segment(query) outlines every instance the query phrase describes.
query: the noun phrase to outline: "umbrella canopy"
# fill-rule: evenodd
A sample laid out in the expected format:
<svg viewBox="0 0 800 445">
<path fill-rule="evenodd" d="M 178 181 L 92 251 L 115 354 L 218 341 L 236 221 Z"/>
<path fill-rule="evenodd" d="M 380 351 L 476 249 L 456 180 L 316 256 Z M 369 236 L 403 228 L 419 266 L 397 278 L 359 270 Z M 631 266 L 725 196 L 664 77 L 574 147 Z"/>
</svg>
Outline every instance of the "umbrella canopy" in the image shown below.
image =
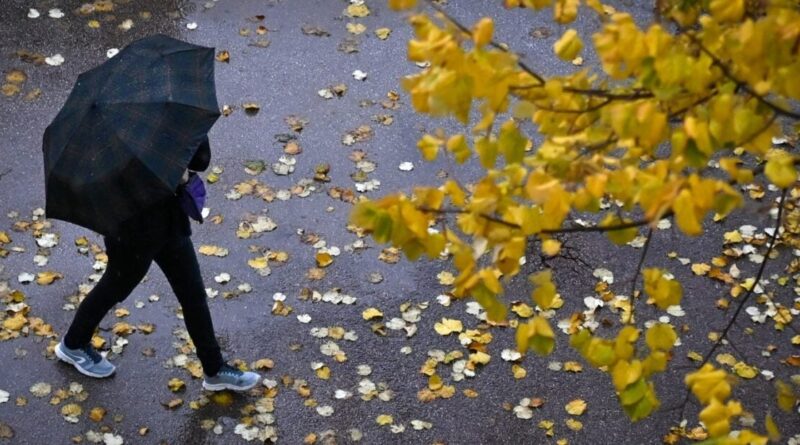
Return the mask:
<svg viewBox="0 0 800 445">
<path fill-rule="evenodd" d="M 121 222 L 174 193 L 184 170 L 220 114 L 215 90 L 214 73 L 214 49 L 191 44 L 163 35 L 155 35 L 135 41 L 100 66 L 79 75 L 72 91 L 63 107 L 45 131 L 43 139 L 47 216 L 75 223 L 107 235 L 115 232 Z"/>
</svg>

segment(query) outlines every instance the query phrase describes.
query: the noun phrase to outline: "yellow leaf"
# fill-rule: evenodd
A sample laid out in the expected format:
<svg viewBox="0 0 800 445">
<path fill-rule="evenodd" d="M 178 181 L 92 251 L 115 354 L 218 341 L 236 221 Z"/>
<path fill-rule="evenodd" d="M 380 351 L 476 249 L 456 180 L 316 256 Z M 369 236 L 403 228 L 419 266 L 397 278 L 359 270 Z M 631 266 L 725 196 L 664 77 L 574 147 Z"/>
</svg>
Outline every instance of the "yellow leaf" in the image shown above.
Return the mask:
<svg viewBox="0 0 800 445">
<path fill-rule="evenodd" d="M 542 355 L 546 355 L 553 351 L 555 345 L 554 334 L 547 320 L 542 317 L 538 316 L 532 319 L 527 323 L 518 325 L 516 335 L 517 348 L 520 353 L 525 353 L 529 348 L 538 354 Z"/>
<path fill-rule="evenodd" d="M 318 267 L 323 268 L 328 266 L 333 263 L 333 258 L 329 253 L 325 252 L 318 252 L 316 255 L 316 262 Z"/>
<path fill-rule="evenodd" d="M 98 423 L 102 421 L 106 413 L 105 409 L 101 407 L 96 407 L 91 409 L 88 417 L 93 421 Z"/>
<path fill-rule="evenodd" d="M 443 271 L 436 275 L 438 279 L 440 284 L 448 286 L 453 284 L 455 280 L 455 279 L 454 275 L 450 272 L 446 271 Z"/>
<path fill-rule="evenodd" d="M 7 233 L 3 231 L 0 231 L 0 244 L 7 244 L 11 242 L 11 240 Z"/>
<path fill-rule="evenodd" d="M 228 250 L 224 248 L 218 246 L 210 245 L 201 245 L 198 250 L 202 254 L 207 256 L 211 256 L 224 257 L 228 255 Z"/>
<path fill-rule="evenodd" d="M 561 242 L 557 240 L 553 239 L 547 239 L 542 242 L 542 246 L 541 248 L 543 253 L 547 256 L 551 257 L 556 255 L 560 252 L 561 246 Z"/>
<path fill-rule="evenodd" d="M 491 356 L 487 353 L 480 351 L 475 352 L 469 355 L 469 361 L 474 364 L 478 364 L 485 365 L 490 362 Z"/>
<path fill-rule="evenodd" d="M 133 333 L 135 328 L 129 324 L 124 322 L 120 322 L 115 324 L 112 328 L 112 333 L 119 336 L 125 336 L 129 335 Z"/>
<path fill-rule="evenodd" d="M 775 385 L 777 392 L 777 399 L 779 408 L 786 412 L 791 412 L 799 398 L 798 395 L 791 386 L 782 381 L 778 380 Z"/>
<path fill-rule="evenodd" d="M 573 361 L 568 361 L 564 363 L 564 370 L 565 372 L 569 372 L 578 373 L 583 371 L 583 368 L 581 364 L 577 362 Z"/>
<path fill-rule="evenodd" d="M 462 322 L 456 319 L 452 319 L 442 318 L 441 322 L 436 323 L 434 326 L 435 331 L 441 335 L 445 336 L 450 334 L 454 332 L 461 332 L 463 329 Z"/>
<path fill-rule="evenodd" d="M 186 388 L 185 387 L 185 382 L 182 380 L 178 378 L 172 378 L 168 383 L 168 388 L 173 392 L 177 392 L 181 391 Z"/>
<path fill-rule="evenodd" d="M 767 162 L 764 172 L 772 183 L 781 188 L 786 188 L 794 184 L 797 178 L 797 172 L 794 166 L 794 158 L 788 153 L 782 150 L 771 150 L 767 155 Z"/>
<path fill-rule="evenodd" d="M 677 336 L 672 325 L 664 323 L 657 323 L 646 330 L 646 342 L 649 348 L 654 351 L 663 351 L 667 352 L 672 349 L 677 339 Z"/>
<path fill-rule="evenodd" d="M 734 356 L 728 353 L 724 353 L 722 354 L 718 354 L 715 359 L 718 363 L 730 366 L 732 367 L 736 365 L 737 361 L 734 357 Z"/>
<path fill-rule="evenodd" d="M 368 308 L 362 312 L 362 316 L 364 320 L 370 320 L 383 317 L 383 313 L 379 310 L 375 308 Z"/>
<path fill-rule="evenodd" d="M 531 275 L 529 279 L 535 287 L 531 296 L 532 300 L 543 310 L 547 310 L 552 308 L 553 302 L 556 296 L 556 288 L 552 281 L 552 272 L 550 268 Z"/>
<path fill-rule="evenodd" d="M 682 288 L 679 282 L 673 279 L 669 279 L 664 276 L 664 271 L 656 268 L 647 268 L 642 271 L 644 283 L 645 292 L 654 300 L 656 305 L 661 309 L 666 309 L 670 306 L 679 304 L 682 297 Z"/>
<path fill-rule="evenodd" d="M 526 377 L 527 373 L 526 369 L 520 365 L 516 364 L 512 365 L 512 373 L 515 379 L 522 379 Z"/>
<path fill-rule="evenodd" d="M 612 230 L 606 231 L 606 236 L 613 242 L 618 245 L 623 245 L 633 240 L 638 234 L 638 228 L 634 227 L 624 229 Z M 632 221 L 627 218 L 620 219 L 616 214 L 608 213 L 599 224 L 602 227 L 613 227 L 618 226 L 623 223 L 628 223 Z"/>
<path fill-rule="evenodd" d="M 363 33 L 367 29 L 365 25 L 358 23 L 347 23 L 346 26 L 347 31 L 353 34 L 358 35 Z"/>
<path fill-rule="evenodd" d="M 364 4 L 350 4 L 347 8 L 345 14 L 350 17 L 357 18 L 365 17 L 370 14 L 368 7 Z"/>
<path fill-rule="evenodd" d="M 726 372 L 721 369 L 716 369 L 709 362 L 698 370 L 686 375 L 685 380 L 686 384 L 701 403 L 707 404 L 713 399 L 723 400 L 729 398 L 731 391 L 731 387 L 728 381 Z"/>
<path fill-rule="evenodd" d="M 745 9 L 745 0 L 712 0 L 709 5 L 709 9 L 715 20 L 722 22 L 738 22 L 742 19 Z"/>
<path fill-rule="evenodd" d="M 568 61 L 575 59 L 583 47 L 583 42 L 575 29 L 569 29 L 563 34 L 559 40 L 554 43 L 554 50 L 557 56 L 563 60 Z"/>
<path fill-rule="evenodd" d="M 512 312 L 516 313 L 519 316 L 523 318 L 528 318 L 534 315 L 534 309 L 530 306 L 524 303 L 518 302 L 512 304 Z"/>
<path fill-rule="evenodd" d="M 37 278 L 36 280 L 37 284 L 42 285 L 50 285 L 55 281 L 64 277 L 61 273 L 50 271 L 44 271 L 46 272 L 41 272 L 37 274 Z"/>
<path fill-rule="evenodd" d="M 578 421 L 577 419 L 569 418 L 565 420 L 565 423 L 568 428 L 573 431 L 580 431 L 583 427 L 583 426 L 582 422 Z"/>
<path fill-rule="evenodd" d="M 708 264 L 702 263 L 696 263 L 692 264 L 691 268 L 694 274 L 700 276 L 706 275 L 711 269 L 711 268 Z"/>
<path fill-rule="evenodd" d="M 755 368 L 750 366 L 743 362 L 737 362 L 733 368 L 734 372 L 739 376 L 746 379 L 751 379 L 755 378 L 758 374 L 758 370 Z"/>
<path fill-rule="evenodd" d="M 579 0 L 556 0 L 553 10 L 555 20 L 562 25 L 574 21 L 577 16 L 579 4 Z M 534 4 L 538 1 L 541 4 L 541 0 L 534 0 Z"/>
<path fill-rule="evenodd" d="M 440 376 L 436 374 L 434 374 L 429 377 L 428 382 L 428 388 L 434 391 L 441 389 L 443 386 L 443 382 Z"/>
<path fill-rule="evenodd" d="M 74 403 L 64 405 L 61 409 L 62 416 L 69 417 L 75 417 L 80 416 L 82 412 L 82 408 L 78 405 Z"/>
<path fill-rule="evenodd" d="M 765 428 L 771 441 L 778 443 L 781 437 L 780 431 L 771 414 L 772 413 L 767 413 L 765 420 Z"/>
<path fill-rule="evenodd" d="M 391 9 L 397 11 L 407 10 L 415 7 L 417 3 L 417 0 L 389 0 L 388 4 Z"/>
<path fill-rule="evenodd" d="M 379 39 L 384 40 L 388 39 L 389 36 L 391 32 L 391 28 L 382 27 L 384 28 L 379 28 L 374 31 L 375 34 Z"/>
<path fill-rule="evenodd" d="M 581 399 L 576 399 L 566 404 L 565 409 L 570 415 L 574 415 L 578 416 L 583 414 L 588 406 L 585 401 Z"/>
<path fill-rule="evenodd" d="M 492 39 L 494 28 L 493 19 L 484 16 L 474 27 L 472 33 L 473 41 L 478 48 L 487 45 Z"/>
<path fill-rule="evenodd" d="M 24 315 L 20 312 L 14 314 L 14 316 L 7 318 L 3 321 L 3 328 L 13 331 L 20 331 L 27 321 Z"/>
<path fill-rule="evenodd" d="M 456 134 L 449 138 L 446 143 L 446 149 L 454 155 L 456 162 L 460 164 L 469 159 L 472 153 L 463 134 Z"/>
<path fill-rule="evenodd" d="M 675 213 L 675 219 L 678 226 L 686 235 L 695 236 L 703 232 L 700 217 L 695 210 L 695 207 L 691 192 L 686 189 L 682 189 L 673 203 L 673 209 Z"/>
<path fill-rule="evenodd" d="M 249 260 L 248 261 L 248 265 L 254 269 L 259 270 L 260 270 L 264 269 L 268 267 L 268 259 L 265 257 L 256 257 L 258 258 L 253 258 Z"/>
<path fill-rule="evenodd" d="M 391 415 L 383 414 L 378 416 L 375 420 L 378 424 L 383 426 L 392 424 L 393 422 L 393 418 Z"/>
<path fill-rule="evenodd" d="M 316 373 L 317 377 L 323 380 L 327 380 L 330 379 L 331 371 L 330 367 L 324 366 L 316 370 Z"/>
</svg>

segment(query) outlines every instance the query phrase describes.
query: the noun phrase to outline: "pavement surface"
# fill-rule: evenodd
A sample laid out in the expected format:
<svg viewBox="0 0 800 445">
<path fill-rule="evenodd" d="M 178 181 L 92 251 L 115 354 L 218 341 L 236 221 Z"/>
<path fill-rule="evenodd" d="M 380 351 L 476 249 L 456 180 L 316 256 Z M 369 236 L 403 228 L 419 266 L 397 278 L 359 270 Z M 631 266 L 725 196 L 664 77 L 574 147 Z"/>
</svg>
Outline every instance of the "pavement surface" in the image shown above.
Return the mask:
<svg viewBox="0 0 800 445">
<path fill-rule="evenodd" d="M 441 170 L 464 181 L 477 176 L 475 166 L 455 167 L 445 161 L 424 163 L 414 145 L 423 132 L 439 126 L 456 131 L 454 123 L 415 115 L 398 79 L 419 69 L 404 57 L 411 31 L 402 15 L 389 11 L 384 1 L 368 0 L 369 16 L 355 19 L 342 15 L 348 3 L 341 0 L 114 1 L 113 12 L 76 13 L 81 1 L 3 0 L 0 11 L 0 71 L 22 70 L 27 77 L 18 94 L 0 97 L 0 230 L 12 238 L 6 258 L 0 258 L 0 296 L 18 288 L 31 310 L 26 315 L 51 325 L 56 337 L 36 335 L 30 325 L 16 338 L 0 341 L 0 389 L 10 394 L 6 403 L 0 391 L 0 444 L 87 443 L 231 444 L 248 442 L 241 436 L 274 433 L 279 443 L 301 443 L 310 434 L 339 443 L 418 443 L 485 444 L 508 443 L 637 444 L 658 443 L 683 417 L 696 427 L 696 405 L 673 411 L 684 399 L 683 374 L 693 365 L 686 353 L 708 351 L 708 332 L 720 328 L 731 313 L 715 309 L 714 302 L 729 291 L 722 283 L 698 276 L 665 255 L 672 250 L 694 262 L 708 262 L 721 251 L 722 233 L 746 223 L 762 229 L 773 224 L 767 212 L 770 194 L 727 222 L 712 225 L 707 236 L 689 241 L 674 229 L 657 230 L 647 264 L 669 267 L 685 283 L 684 317 L 671 317 L 674 324 L 686 327 L 668 372 L 654 379 L 664 408 L 645 420 L 632 424 L 621 411 L 608 376 L 585 365 L 580 373 L 550 370 L 554 362 L 581 361 L 560 333 L 556 351 L 549 357 L 528 356 L 520 361 L 528 376 L 517 380 L 500 351 L 514 348 L 512 329 L 491 328 L 490 363 L 462 381 L 451 378 L 452 365 L 439 364 L 439 374 L 456 390 L 452 398 L 421 402 L 417 394 L 429 384 L 420 371 L 432 350 L 468 352 L 454 336 L 439 336 L 432 326 L 443 317 L 462 320 L 466 329 L 481 325 L 462 300 L 443 307 L 436 298 L 447 290 L 436 277 L 440 271 L 455 271 L 444 261 L 386 263 L 378 259 L 383 247 L 366 238 L 366 249 L 348 250 L 360 239 L 346 228 L 350 205 L 328 194 L 333 187 L 354 189 L 352 151 L 361 149 L 376 168 L 366 176 L 381 182 L 370 198 L 418 184 L 435 184 Z M 41 139 L 44 130 L 64 102 L 78 74 L 104 61 L 109 50 L 158 32 L 230 52 L 230 62 L 215 64 L 219 102 L 234 109 L 211 130 L 212 165 L 222 170 L 216 183 L 208 185 L 211 221 L 194 227 L 194 244 L 228 248 L 226 257 L 199 255 L 217 331 L 227 358 L 251 363 L 268 357 L 275 365 L 262 373 L 277 386 L 211 400 L 175 355 L 185 353 L 179 307 L 160 271 L 153 266 L 148 277 L 119 308 L 123 319 L 109 312 L 98 333 L 118 370 L 112 379 L 91 381 L 53 358 L 52 347 L 71 322 L 77 295 L 95 278 L 95 255 L 81 253 L 74 240 L 83 237 L 102 250 L 101 237 L 61 221 L 47 221 L 40 231 L 58 236 L 56 246 L 39 248 L 34 227 L 20 230 L 21 224 L 42 222 L 35 210 L 44 207 Z M 484 15 L 496 17 L 497 35 L 546 75 L 575 69 L 553 58 L 551 46 L 563 30 L 542 13 L 502 10 L 501 1 L 450 0 L 444 8 L 467 24 Z M 566 303 L 556 318 L 584 310 L 583 297 L 594 295 L 593 269 L 604 266 L 616 275 L 615 291 L 627 294 L 640 249 L 613 246 L 599 236 L 585 235 L 569 239 L 570 251 L 583 260 L 553 259 L 557 283 Z M 776 332 L 769 322 L 756 326 L 744 314 L 731 336 L 733 346 L 720 349 L 786 380 L 797 370 L 778 361 L 792 354 L 789 332 Z M 798 415 L 776 412 L 772 383 L 762 376 L 739 382 L 734 393 L 756 417 L 756 429 L 763 431 L 764 414 L 772 411 L 786 439 L 800 432 Z M 372 306 L 383 311 L 385 323 L 405 312 L 409 321 L 417 318 L 402 304 L 422 305 L 414 337 L 401 330 L 383 329 L 387 335 L 376 334 L 361 312 Z M 341 251 L 322 277 L 309 278 L 317 249 L 308 243 L 309 238 Z M 278 175 L 270 168 L 283 154 L 287 133 L 302 147 L 291 175 Z M 326 327 L 341 327 L 357 340 L 334 340 L 347 359 L 339 363 L 326 353 L 331 341 L 311 335 Z M 268 186 L 277 197 L 270 202 L 252 195 L 230 200 L 234 186 L 252 179 Z M 269 217 L 278 227 L 244 240 L 235 235 L 241 220 Z M 301 299 L 305 288 L 323 293 L 336 289 L 357 299 L 352 305 Z M 288 254 L 287 262 L 270 261 L 271 274 L 262 276 L 247 263 L 267 251 Z M 20 284 L 19 274 L 57 271 L 64 276 L 50 285 Z M 311 182 L 313 190 L 287 197 L 287 190 L 300 191 L 322 163 L 330 164 L 330 183 Z M 519 419 L 512 409 L 525 397 L 543 400 L 530 419 Z M 607 322 L 597 332 L 610 337 L 619 326 L 619 316 L 603 309 L 596 317 Z M 522 276 L 510 284 L 507 299 L 528 301 L 529 291 Z M 650 9 L 632 1 L 611 3 L 648 22 Z M 343 136 L 367 124 L 373 135 L 348 147 Z M 569 416 L 563 407 L 574 399 L 583 399 L 589 407 L 582 416 Z M 273 314 L 274 294 L 283 293 L 292 312 L 286 316 Z M 343 96 L 325 100 L 318 91 L 343 83 L 348 87 Z M 781 273 L 791 252 L 782 251 L 765 276 Z M 245 171 L 245 161 L 265 160 L 267 169 L 255 176 Z M 122 338 L 111 331 L 121 321 L 140 328 Z M 794 295 L 790 286 L 776 290 L 779 300 L 790 307 Z M 287 115 L 308 120 L 300 133 L 287 126 Z M 73 402 L 83 409 L 72 422 L 61 415 Z M 175 377 L 187 383 L 182 393 L 171 393 L 167 383 Z M 587 17 L 574 26 L 590 33 L 599 23 Z M 742 276 L 752 276 L 757 265 L 741 260 Z M 643 306 L 637 316 L 643 321 L 661 316 Z M 56 67 L 40 61 L 57 53 L 65 60 Z M 361 400 L 359 389 L 373 384 L 372 400 Z M 527 266 L 531 272 L 543 266 L 532 251 Z M 347 32 L 350 22 L 367 27 L 360 36 Z M 330 379 L 320 379 L 316 362 L 330 369 Z M 248 116 L 242 104 L 259 104 L 259 113 Z M 258 430 L 237 427 L 247 415 Z M 539 425 L 548 419 L 554 422 L 552 437 Z M 392 425 L 378 425 L 378 415 L 392 415 Z M 90 409 L 104 408 L 102 419 L 91 420 Z M 390 91 L 399 92 L 399 100 L 382 105 Z M 386 40 L 376 37 L 376 29 L 392 29 Z M 64 17 L 49 17 L 50 8 L 61 8 Z M 762 355 L 769 345 L 779 346 L 770 358 Z M 178 397 L 184 403 L 173 409 L 164 406 Z M 215 281 L 223 272 L 231 275 L 228 284 Z M 368 74 L 364 81 L 351 76 L 356 69 Z M 402 162 L 413 162 L 412 172 L 398 169 Z M 597 59 L 587 52 L 584 65 L 591 66 Z M 42 16 L 28 19 L 29 9 L 34 7 Z M 338 400 L 337 388 L 354 394 Z M 296 316 L 308 314 L 310 323 L 302 323 Z"/>
</svg>

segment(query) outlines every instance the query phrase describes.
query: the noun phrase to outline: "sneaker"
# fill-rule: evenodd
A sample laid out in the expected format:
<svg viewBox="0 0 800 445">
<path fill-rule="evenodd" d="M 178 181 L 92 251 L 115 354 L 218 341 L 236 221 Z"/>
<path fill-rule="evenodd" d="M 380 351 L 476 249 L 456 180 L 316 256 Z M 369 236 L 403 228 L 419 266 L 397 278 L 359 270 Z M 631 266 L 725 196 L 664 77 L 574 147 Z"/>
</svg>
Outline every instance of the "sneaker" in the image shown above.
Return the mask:
<svg viewBox="0 0 800 445">
<path fill-rule="evenodd" d="M 78 349 L 70 349 L 65 346 L 62 340 L 55 348 L 55 353 L 59 359 L 74 366 L 79 372 L 85 375 L 96 378 L 104 378 L 112 375 L 115 371 L 115 366 L 93 348 L 90 344 Z"/>
<path fill-rule="evenodd" d="M 237 391 L 245 391 L 254 387 L 260 380 L 261 376 L 253 372 L 245 372 L 238 369 L 227 364 L 224 364 L 215 376 L 205 376 L 204 380 L 202 384 L 203 388 L 210 391 L 220 391 L 226 389 Z"/>
</svg>

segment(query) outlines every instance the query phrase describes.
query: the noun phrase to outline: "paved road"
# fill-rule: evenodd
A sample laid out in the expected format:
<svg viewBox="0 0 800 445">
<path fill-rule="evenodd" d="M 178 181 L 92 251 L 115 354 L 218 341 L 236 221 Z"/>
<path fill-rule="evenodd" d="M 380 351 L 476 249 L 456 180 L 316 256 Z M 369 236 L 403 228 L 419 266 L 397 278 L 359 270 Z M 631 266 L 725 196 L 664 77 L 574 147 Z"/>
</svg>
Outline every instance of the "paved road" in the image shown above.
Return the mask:
<svg viewBox="0 0 800 445">
<path fill-rule="evenodd" d="M 270 357 L 275 365 L 265 376 L 279 382 L 273 421 L 280 443 L 300 443 L 308 434 L 332 430 L 340 443 L 352 443 L 351 428 L 360 430 L 363 443 L 552 443 L 562 438 L 574 444 L 656 444 L 680 418 L 677 411 L 664 411 L 633 425 L 621 413 L 607 375 L 588 368 L 578 374 L 548 370 L 551 361 L 578 360 L 562 335 L 551 358 L 525 357 L 526 379 L 514 380 L 510 363 L 500 360 L 500 350 L 514 345 L 511 330 L 492 329 L 491 362 L 466 381 L 451 382 L 449 366 L 439 365 L 439 373 L 457 389 L 453 399 L 420 403 L 416 394 L 428 384 L 419 371 L 431 350 L 467 352 L 454 337 L 437 336 L 432 327 L 441 317 L 460 318 L 468 329 L 480 324 L 461 301 L 444 308 L 435 298 L 446 289 L 435 276 L 450 267 L 444 262 L 388 264 L 377 259 L 382 248 L 367 240 L 368 249 L 345 251 L 359 238 L 345 229 L 349 205 L 327 195 L 330 186 L 353 188 L 353 149 L 362 149 L 377 167 L 368 177 L 380 180 L 380 188 L 368 197 L 435 181 L 440 169 L 469 180 L 477 170 L 457 170 L 445 162 L 424 164 L 413 145 L 422 132 L 440 125 L 456 129 L 452 122 L 433 122 L 415 115 L 397 79 L 418 69 L 403 56 L 411 30 L 379 0 L 369 0 L 370 16 L 354 20 L 342 16 L 348 2 L 337 0 L 220 0 L 216 2 L 119 1 L 112 12 L 81 16 L 70 10 L 81 2 L 5 0 L 0 10 L 0 70 L 22 69 L 28 76 L 19 95 L 0 98 L 0 231 L 8 232 L 19 250 L 0 260 L 0 283 L 24 292 L 32 317 L 40 317 L 61 335 L 74 315 L 63 308 L 92 276 L 93 257 L 79 254 L 73 241 L 82 236 L 101 246 L 101 239 L 84 230 L 55 220 L 45 232 L 59 234 L 59 245 L 41 252 L 50 258 L 43 268 L 33 262 L 38 249 L 31 231 L 12 231 L 18 221 L 30 221 L 43 202 L 41 134 L 67 96 L 77 74 L 105 60 L 107 50 L 158 31 L 230 52 L 230 62 L 216 64 L 219 101 L 235 108 L 212 129 L 213 165 L 225 170 L 210 188 L 211 215 L 223 215 L 222 223 L 195 226 L 195 243 L 229 248 L 227 257 L 200 257 L 207 285 L 219 293 L 210 303 L 218 332 L 229 358 L 249 362 Z M 121 307 L 131 312 L 124 320 L 132 325 L 155 324 L 153 334 L 132 333 L 121 354 L 110 354 L 119 371 L 113 379 L 90 381 L 52 359 L 50 339 L 32 335 L 0 342 L 0 389 L 10 393 L 10 401 L 0 404 L 0 425 L 13 429 L 14 439 L 0 439 L 0 443 L 67 443 L 73 437 L 94 438 L 90 431 L 116 434 L 129 443 L 244 443 L 234 432 L 244 409 L 264 394 L 244 395 L 193 409 L 188 405 L 204 396 L 199 383 L 184 369 L 167 367 L 180 348 L 178 305 L 157 268 Z M 673 230 L 659 231 L 652 248 L 651 262 L 676 269 L 676 275 L 686 280 L 685 323 L 689 329 L 676 353 L 672 371 L 655 379 L 664 407 L 674 406 L 684 398 L 681 377 L 688 350 L 706 351 L 708 330 L 720 327 L 726 315 L 711 305 L 726 289 L 665 257 L 672 250 L 695 261 L 709 261 L 719 250 L 721 233 L 746 221 L 760 228 L 772 222 L 755 206 L 741 219 L 713 227 L 707 239 L 689 244 Z M 544 16 L 525 11 L 503 12 L 499 1 L 451 0 L 447 10 L 468 23 L 485 14 L 497 17 L 498 35 L 545 73 L 558 73 L 572 68 L 553 59 L 550 48 L 561 30 Z M 593 294 L 592 268 L 612 268 L 620 284 L 629 278 L 638 249 L 611 247 L 599 237 L 585 236 L 571 242 L 590 267 L 567 261 L 557 262 L 557 280 L 566 303 L 562 316 L 582 309 L 582 298 Z M 737 357 L 786 377 L 793 369 L 760 355 L 768 344 L 780 345 L 777 355 L 789 355 L 788 335 L 760 326 L 755 335 L 733 334 Z M 308 196 L 268 202 L 249 195 L 233 201 L 225 197 L 236 184 L 255 178 L 279 192 L 313 176 L 315 165 L 329 163 L 331 183 L 316 183 Z M 367 307 L 381 308 L 387 320 L 399 316 L 404 302 L 427 303 L 411 339 L 400 330 L 377 336 L 360 314 Z M 83 413 L 75 424 L 63 420 L 60 409 L 77 398 L 50 405 L 52 394 L 37 399 L 28 389 L 39 381 L 51 384 L 53 393 L 75 381 L 83 385 Z M 292 174 L 279 177 L 268 168 L 284 154 L 280 134 L 293 133 L 284 119 L 292 114 L 309 120 L 302 132 L 293 134 L 302 148 Z M 771 384 L 760 378 L 741 383 L 736 392 L 762 423 L 763 414 L 774 406 Z M 348 359 L 341 364 L 320 352 L 324 341 L 311 335 L 311 328 L 339 326 L 358 335 L 357 341 L 337 340 Z M 300 229 L 342 250 L 321 280 L 306 278 L 314 264 L 315 249 L 297 234 Z M 250 248 L 289 252 L 286 264 L 273 263 L 271 276 L 260 276 L 248 264 Z M 275 230 L 247 240 L 236 238 L 238 222 L 252 215 L 267 215 L 278 225 Z M 323 292 L 336 288 L 358 299 L 353 306 L 300 300 L 304 287 Z M 334 408 L 331 416 L 323 417 L 296 391 L 280 382 L 284 376 L 308 381 L 312 399 Z M 565 426 L 564 404 L 579 398 L 588 403 L 581 432 Z M 18 284 L 19 273 L 58 270 L 65 277 L 49 286 Z M 361 400 L 357 390 L 364 377 L 393 391 L 391 400 Z M 166 385 L 173 376 L 187 381 L 183 406 L 170 410 L 161 405 L 175 398 Z M 545 400 L 529 420 L 520 419 L 508 410 L 525 397 Z M 65 58 L 61 66 L 35 65 L 13 55 L 21 51 Z M 375 133 L 368 141 L 343 146 L 344 134 L 366 124 Z M 285 317 L 271 314 L 274 293 L 283 293 L 294 312 Z M 787 435 L 800 433 L 796 415 L 775 414 Z M 326 100 L 317 91 L 343 82 L 348 88 L 343 97 Z M 118 339 L 109 330 L 120 320 L 110 313 L 100 329 L 109 346 Z M 245 160 L 266 160 L 267 170 L 255 177 L 244 171 Z M 375 422 L 380 414 L 388 414 L 406 430 L 398 433 Z M 527 300 L 524 280 L 514 280 L 508 299 Z M 646 21 L 650 12 L 631 1 L 616 7 L 634 10 L 638 20 Z M 332 370 L 329 381 L 317 378 L 311 362 L 322 362 Z M 396 108 L 386 109 L 380 104 L 391 90 L 401 92 Z M 108 413 L 100 423 L 87 418 L 92 407 L 104 407 Z M 228 299 L 222 296 L 247 282 L 254 290 Z M 350 35 L 344 27 L 351 22 L 367 26 L 363 35 Z M 260 112 L 249 117 L 241 107 L 246 101 L 260 104 Z M 537 426 L 543 419 L 556 422 L 553 438 Z M 600 314 L 613 325 L 600 331 L 610 335 L 619 318 L 607 311 Z M 386 26 L 392 30 L 387 40 L 378 39 L 373 31 Z M 411 420 L 431 422 L 431 429 L 413 430 Z M 336 388 L 356 393 L 351 399 L 335 399 Z M 598 24 L 589 19 L 577 23 L 582 30 L 593 30 Z M 233 277 L 228 284 L 217 284 L 214 278 L 224 272 Z M 64 18 L 47 17 L 52 7 L 64 8 Z M 392 125 L 376 123 L 374 116 L 391 115 Z M 302 27 L 316 27 L 324 36 L 305 35 Z M 364 82 L 351 77 L 354 69 L 368 73 Z M 397 169 L 406 160 L 415 164 L 411 173 Z M 43 15 L 35 19 L 25 17 L 32 5 Z M 370 365 L 370 376 L 359 376 L 358 366 Z M 38 87 L 41 96 L 30 101 L 23 98 Z M 310 314 L 311 323 L 299 323 L 297 314 Z M 383 275 L 380 284 L 369 281 L 373 271 Z M 479 397 L 466 398 L 464 389 L 474 389 Z M 90 19 L 99 20 L 99 30 L 86 26 Z M 132 26 L 126 31 L 117 27 L 130 18 Z M 752 273 L 753 265 L 742 264 L 743 274 Z M 24 407 L 14 404 L 18 396 L 27 399 Z M 642 310 L 642 320 L 657 316 Z M 339 50 L 357 46 L 357 53 Z M 587 67 L 596 60 L 587 53 Z"/>
</svg>

